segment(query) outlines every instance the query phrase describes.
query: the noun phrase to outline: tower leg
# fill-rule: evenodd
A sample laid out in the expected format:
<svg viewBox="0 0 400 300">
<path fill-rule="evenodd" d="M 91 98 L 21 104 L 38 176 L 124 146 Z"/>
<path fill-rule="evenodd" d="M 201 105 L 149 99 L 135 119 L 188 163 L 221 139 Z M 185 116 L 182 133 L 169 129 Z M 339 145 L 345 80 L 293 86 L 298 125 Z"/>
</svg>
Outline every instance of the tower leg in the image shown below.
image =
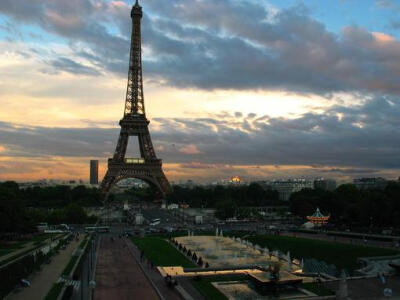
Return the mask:
<svg viewBox="0 0 400 300">
<path fill-rule="evenodd" d="M 100 189 L 102 201 L 104 204 L 107 199 L 112 186 L 116 181 L 116 176 L 110 174 L 109 170 L 108 170 L 105 175 L 101 184 Z"/>
</svg>

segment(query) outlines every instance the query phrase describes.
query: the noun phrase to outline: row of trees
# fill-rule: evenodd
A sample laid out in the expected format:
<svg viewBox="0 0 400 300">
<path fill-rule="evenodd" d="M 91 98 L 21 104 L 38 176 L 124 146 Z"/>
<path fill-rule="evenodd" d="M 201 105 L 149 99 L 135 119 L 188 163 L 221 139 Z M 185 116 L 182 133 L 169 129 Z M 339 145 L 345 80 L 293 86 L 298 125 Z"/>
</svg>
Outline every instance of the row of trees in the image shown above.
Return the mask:
<svg viewBox="0 0 400 300">
<path fill-rule="evenodd" d="M 276 205 L 280 205 L 279 196 L 278 191 L 264 190 L 258 183 L 251 183 L 250 185 L 236 186 L 224 186 L 218 185 L 214 187 L 205 187 L 197 186 L 193 188 L 188 188 L 177 186 L 173 186 L 173 192 L 167 196 L 168 203 L 186 203 L 193 207 L 211 207 L 216 208 L 225 203 L 239 207 L 263 206 Z"/>
<path fill-rule="evenodd" d="M 60 186 L 42 187 L 32 187 L 24 189 L 19 189 L 18 184 L 14 183 L 14 191 L 27 207 L 59 208 L 64 207 L 72 202 L 78 203 L 83 206 L 101 206 L 101 197 L 98 188 L 88 188 L 82 185 L 71 188 L 72 187 L 59 185 Z"/>
<path fill-rule="evenodd" d="M 24 190 L 19 188 L 18 184 L 14 182 L 9 181 L 0 183 L 0 234 L 13 233 L 28 233 L 36 231 L 36 224 L 42 222 L 46 222 L 50 224 L 71 223 L 75 224 L 86 223 L 91 223 L 95 221 L 94 218 L 88 216 L 82 206 L 94 203 L 98 203 L 98 191 L 81 187 L 71 188 L 63 186 L 48 188 L 50 187 L 41 188 L 37 187 Z"/>
<path fill-rule="evenodd" d="M 14 182 L 5 182 L 0 184 L 0 233 L 22 232 L 26 232 L 26 233 L 35 231 L 34 225 L 34 221 L 30 217 L 28 212 L 25 208 L 23 201 L 19 197 L 19 189 L 18 185 Z"/>
<path fill-rule="evenodd" d="M 400 182 L 389 182 L 385 189 L 358 190 L 353 184 L 348 184 L 340 185 L 335 191 L 329 191 L 306 189 L 292 194 L 290 200 L 290 209 L 293 214 L 304 217 L 313 213 L 318 206 L 324 214 L 331 214 L 331 222 L 341 225 L 347 225 L 377 227 L 400 226 Z"/>
<path fill-rule="evenodd" d="M 193 188 L 188 188 L 177 186 L 173 186 L 173 192 L 169 195 L 167 199 L 169 203 L 184 203 L 188 204 L 192 207 L 201 207 L 216 208 L 216 216 L 220 219 L 225 219 L 234 217 L 241 218 L 253 218 L 258 216 L 257 210 L 250 207 L 278 205 L 284 205 L 284 203 L 279 200 L 279 195 L 277 191 L 269 190 L 264 190 L 258 183 L 251 183 L 250 185 L 234 186 L 223 186 L 219 185 L 214 187 L 205 187 L 197 186 Z"/>
</svg>

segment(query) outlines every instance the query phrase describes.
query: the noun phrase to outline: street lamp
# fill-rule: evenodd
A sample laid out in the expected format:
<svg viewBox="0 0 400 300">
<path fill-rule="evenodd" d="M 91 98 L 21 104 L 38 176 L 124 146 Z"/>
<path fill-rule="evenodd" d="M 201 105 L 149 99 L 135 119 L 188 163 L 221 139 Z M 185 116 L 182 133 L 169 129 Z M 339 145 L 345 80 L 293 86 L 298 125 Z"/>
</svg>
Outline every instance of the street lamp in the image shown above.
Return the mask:
<svg viewBox="0 0 400 300">
<path fill-rule="evenodd" d="M 91 297 L 89 298 L 93 299 L 94 295 L 94 291 L 96 284 L 95 280 L 91 280 L 89 283 L 89 287 L 91 291 Z"/>
</svg>

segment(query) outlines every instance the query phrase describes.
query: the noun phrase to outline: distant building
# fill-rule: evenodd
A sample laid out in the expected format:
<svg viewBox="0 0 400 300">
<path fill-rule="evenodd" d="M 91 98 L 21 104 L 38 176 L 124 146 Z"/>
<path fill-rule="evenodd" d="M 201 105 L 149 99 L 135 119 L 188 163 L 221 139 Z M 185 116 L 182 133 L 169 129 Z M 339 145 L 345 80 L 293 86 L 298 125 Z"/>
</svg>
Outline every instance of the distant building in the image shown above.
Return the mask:
<svg viewBox="0 0 400 300">
<path fill-rule="evenodd" d="M 332 191 L 336 189 L 337 185 L 335 180 L 331 179 L 326 179 L 320 178 L 314 180 L 314 189 L 320 189 L 326 191 Z"/>
<path fill-rule="evenodd" d="M 355 179 L 353 180 L 353 184 L 359 189 L 384 189 L 386 186 L 388 181 L 386 179 L 379 177 L 373 177 L 371 178 L 361 178 Z"/>
<path fill-rule="evenodd" d="M 240 185 L 241 181 L 241 178 L 238 176 L 233 176 L 235 177 L 231 177 L 229 183 L 235 185 Z"/>
<path fill-rule="evenodd" d="M 278 191 L 279 195 L 279 199 L 283 201 L 288 201 L 292 193 L 300 191 L 303 189 L 308 188 L 312 189 L 313 187 L 313 182 L 309 180 L 303 179 L 290 179 L 286 180 L 278 180 L 259 182 L 264 188 Z"/>
<path fill-rule="evenodd" d="M 98 160 L 90 160 L 90 184 L 98 184 Z"/>
<path fill-rule="evenodd" d="M 192 179 L 187 179 L 189 180 L 183 181 L 184 180 L 179 181 L 176 185 L 180 186 L 180 187 L 192 189 L 193 188 L 197 185 Z"/>
</svg>

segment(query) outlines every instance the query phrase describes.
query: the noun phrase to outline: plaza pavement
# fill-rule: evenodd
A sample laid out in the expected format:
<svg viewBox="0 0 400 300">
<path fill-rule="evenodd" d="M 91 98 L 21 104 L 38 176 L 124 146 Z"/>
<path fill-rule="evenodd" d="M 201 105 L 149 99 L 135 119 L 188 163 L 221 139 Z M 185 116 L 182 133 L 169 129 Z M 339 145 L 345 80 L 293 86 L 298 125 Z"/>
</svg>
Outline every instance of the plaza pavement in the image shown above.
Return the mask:
<svg viewBox="0 0 400 300">
<path fill-rule="evenodd" d="M 79 245 L 79 244 L 84 237 L 82 234 L 79 240 L 73 240 L 64 250 L 60 250 L 59 254 L 52 257 L 51 263 L 47 265 L 43 265 L 43 269 L 31 279 L 31 286 L 24 288 L 20 291 L 16 293 L 11 293 L 4 299 L 9 300 L 24 300 L 28 299 L 33 300 L 40 300 L 44 299 L 48 292 L 51 288 L 54 283 L 56 283 L 59 277 L 71 258 L 72 254 Z"/>
<path fill-rule="evenodd" d="M 151 267 L 151 266 L 145 258 L 141 264 L 144 271 L 151 280 L 161 294 L 165 299 L 178 300 L 182 298 L 176 290 L 168 288 L 163 278 L 155 266 Z M 181 279 L 181 277 L 178 281 L 179 288 L 183 289 L 190 295 L 193 300 L 204 300 L 204 298 L 190 283 L 188 279 Z M 130 250 L 136 261 L 140 263 L 140 252 L 138 248 L 133 244 L 131 240 L 127 239 L 126 242 Z"/>
<path fill-rule="evenodd" d="M 374 300 L 387 299 L 389 297 L 384 297 L 383 290 L 386 288 L 390 288 L 392 291 L 392 296 L 388 299 L 398 300 L 400 299 L 400 277 L 389 277 L 384 285 L 379 278 L 375 278 L 347 280 L 348 294 L 349 299 L 366 300 Z M 324 283 L 325 286 L 334 290 L 339 290 L 339 280 L 334 282 L 330 282 Z"/>
<path fill-rule="evenodd" d="M 103 236 L 100 241 L 100 246 L 97 260 L 96 275 L 96 286 L 94 290 L 94 299 L 97 300 L 115 299 L 122 300 L 134 299 L 147 300 L 155 300 L 160 298 L 149 280 L 145 275 L 139 265 L 133 257 L 127 245 L 123 239 L 117 237 Z"/>
</svg>

